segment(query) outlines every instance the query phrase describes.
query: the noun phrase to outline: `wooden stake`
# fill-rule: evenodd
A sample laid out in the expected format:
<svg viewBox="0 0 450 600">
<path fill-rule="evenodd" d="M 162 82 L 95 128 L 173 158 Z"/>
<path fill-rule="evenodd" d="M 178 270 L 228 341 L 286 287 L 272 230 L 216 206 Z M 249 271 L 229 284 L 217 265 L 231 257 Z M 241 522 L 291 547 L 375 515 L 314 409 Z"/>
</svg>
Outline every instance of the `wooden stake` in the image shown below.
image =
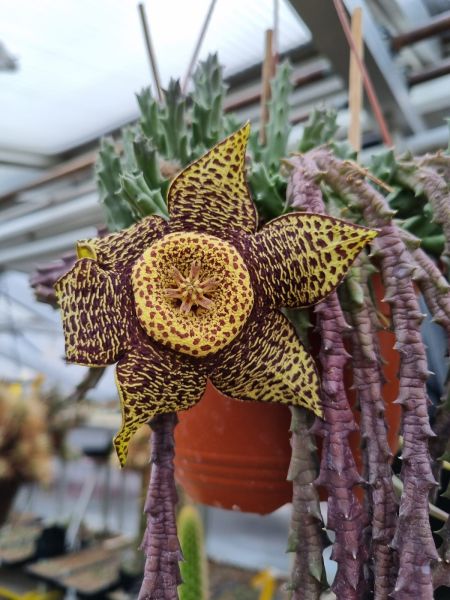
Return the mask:
<svg viewBox="0 0 450 600">
<path fill-rule="evenodd" d="M 150 65 L 154 83 L 157 93 L 159 101 L 163 102 L 163 95 L 160 77 L 155 54 L 153 47 L 146 15 L 145 7 L 143 3 L 138 3 L 138 9 L 139 13 L 148 57 Z"/>
<path fill-rule="evenodd" d="M 348 21 L 343 2 L 343 0 L 332 0 L 349 46 L 355 55 L 356 61 L 361 72 L 362 73 L 364 85 L 367 96 L 380 129 L 380 131 L 384 144 L 390 148 L 393 144 L 392 139 L 385 120 L 373 85 L 366 68 L 364 62 L 355 51 L 355 46 Z"/>
<path fill-rule="evenodd" d="M 350 52 L 349 91 L 349 100 L 350 122 L 348 134 L 348 140 L 356 152 L 359 152 L 361 148 L 361 118 L 363 94 L 363 77 L 354 52 Z M 362 18 L 362 7 L 356 7 L 352 14 L 351 23 L 351 30 L 353 39 L 357 53 L 361 60 L 363 59 L 364 46 L 363 41 Z"/>
<path fill-rule="evenodd" d="M 213 12 L 215 5 L 217 0 L 211 0 L 211 2 L 201 29 L 195 48 L 182 84 L 182 93 L 185 94 L 187 90 L 187 87 L 199 55 L 201 47 L 207 31 Z"/>
<path fill-rule="evenodd" d="M 271 92 L 270 85 L 271 80 L 275 73 L 275 60 L 273 52 L 273 29 L 266 30 L 265 39 L 265 55 L 262 67 L 262 80 L 261 103 L 260 105 L 261 109 L 259 140 L 263 146 L 266 142 L 266 125 L 268 121 L 269 113 L 267 104 L 270 99 Z"/>
</svg>

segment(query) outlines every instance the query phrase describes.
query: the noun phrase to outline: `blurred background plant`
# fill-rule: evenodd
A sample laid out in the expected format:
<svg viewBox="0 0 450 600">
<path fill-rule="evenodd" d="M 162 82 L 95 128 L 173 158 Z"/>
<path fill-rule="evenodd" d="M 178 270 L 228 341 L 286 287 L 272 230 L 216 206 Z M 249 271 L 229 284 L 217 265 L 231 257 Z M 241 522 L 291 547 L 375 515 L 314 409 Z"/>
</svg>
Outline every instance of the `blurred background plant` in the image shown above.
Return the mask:
<svg viewBox="0 0 450 600">
<path fill-rule="evenodd" d="M 181 508 L 177 520 L 178 533 L 184 560 L 181 564 L 181 572 L 183 583 L 179 588 L 179 594 L 180 600 L 205 600 L 209 599 L 207 565 L 205 547 L 203 526 L 200 514 L 194 505 L 187 504 Z"/>
<path fill-rule="evenodd" d="M 2 493 L 0 503 L 0 523 L 3 523 L 15 494 L 22 483 L 29 482 L 37 482 L 45 485 L 49 484 L 52 478 L 52 446 L 47 426 L 47 409 L 40 395 L 40 383 L 36 382 L 28 386 L 18 383 L 0 382 L 0 477 Z"/>
</svg>

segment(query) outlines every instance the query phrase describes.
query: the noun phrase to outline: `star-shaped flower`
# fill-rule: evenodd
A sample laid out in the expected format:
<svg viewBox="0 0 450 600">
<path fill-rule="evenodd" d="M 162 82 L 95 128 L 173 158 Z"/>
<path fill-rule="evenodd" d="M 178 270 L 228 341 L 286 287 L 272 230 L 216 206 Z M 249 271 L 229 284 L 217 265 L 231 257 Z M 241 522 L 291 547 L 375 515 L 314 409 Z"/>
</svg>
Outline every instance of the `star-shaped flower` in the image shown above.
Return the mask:
<svg viewBox="0 0 450 600">
<path fill-rule="evenodd" d="M 72 269 L 55 284 L 57 298 L 62 311 L 67 361 L 84 365 L 101 366 L 117 363 L 116 377 L 122 408 L 122 428 L 114 439 L 120 462 L 124 464 L 131 435 L 156 414 L 185 410 L 201 399 L 208 376 L 221 392 L 234 398 L 305 406 L 321 417 L 318 379 L 313 361 L 300 342 L 292 325 L 278 309 L 285 307 L 305 307 L 321 301 L 335 289 L 362 248 L 376 235 L 374 231 L 324 215 L 304 213 L 291 213 L 275 219 L 258 231 L 257 216 L 245 179 L 245 153 L 250 128 L 247 124 L 182 171 L 172 182 L 168 192 L 169 222 L 152 215 L 123 231 L 78 243 L 78 260 Z"/>
</svg>

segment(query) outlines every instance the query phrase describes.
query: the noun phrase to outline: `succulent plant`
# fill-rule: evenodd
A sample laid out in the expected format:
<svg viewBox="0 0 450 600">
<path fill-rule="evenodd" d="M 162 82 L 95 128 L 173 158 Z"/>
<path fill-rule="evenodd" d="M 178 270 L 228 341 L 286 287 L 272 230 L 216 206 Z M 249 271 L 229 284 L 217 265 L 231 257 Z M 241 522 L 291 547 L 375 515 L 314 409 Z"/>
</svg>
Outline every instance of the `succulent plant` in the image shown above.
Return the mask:
<svg viewBox="0 0 450 600">
<path fill-rule="evenodd" d="M 315 310 L 289 311 L 289 317 L 303 333 L 314 321 L 321 347 L 318 359 L 321 368 L 325 421 L 317 421 L 312 430 L 301 409 L 293 409 L 292 434 L 293 453 L 289 476 L 295 489 L 289 550 L 296 552 L 290 586 L 292 600 L 317 600 L 326 585 L 321 554 L 326 544 L 315 485 L 328 493 L 328 529 L 334 530 L 333 557 L 339 565 L 332 587 L 339 600 L 359 600 L 372 593 L 376 600 L 409 600 L 414 597 L 431 600 L 436 585 L 450 585 L 450 570 L 446 561 L 448 552 L 448 526 L 441 531 L 442 545 L 436 550 L 429 523 L 428 500 L 444 458 L 449 455 L 450 410 L 449 393 L 436 412 L 433 436 L 428 417 L 429 403 L 425 387 L 428 369 L 420 328 L 423 318 L 416 292 L 421 292 L 432 315 L 450 337 L 450 285 L 432 258 L 441 256 L 445 270 L 450 255 L 449 192 L 450 156 L 444 152 L 422 157 L 397 156 L 391 151 L 378 155 L 368 168 L 357 163 L 349 144 L 336 141 L 336 114 L 324 110 L 314 112 L 298 143 L 298 154 L 283 162 L 288 155 L 290 72 L 286 64 L 279 66 L 273 82 L 265 147 L 258 144 L 255 132 L 249 143 L 248 177 L 260 218 L 264 221 L 292 210 L 321 211 L 380 229 L 380 234 L 370 259 L 362 257 L 340 290 Z M 216 55 L 200 64 L 194 76 L 194 91 L 184 98 L 177 83 L 171 82 L 162 105 L 146 89 L 137 96 L 142 116 L 136 126 L 124 132 L 122 151 L 111 141 L 103 142 L 96 172 L 110 230 L 117 231 L 148 215 L 167 216 L 164 199 L 171 179 L 180 169 L 240 124 L 222 110 L 225 87 Z M 403 490 L 398 510 L 392 480 L 391 453 L 387 440 L 384 414 L 382 360 L 377 334 L 382 325 L 376 317 L 380 312 L 373 290 L 373 270 L 379 270 L 392 316 L 391 323 L 401 360 L 399 405 L 402 409 L 402 470 Z M 353 355 L 352 370 L 359 405 L 364 476 L 358 472 L 349 442 L 349 434 L 358 429 L 343 373 L 349 367 L 348 352 Z M 152 491 L 162 490 L 161 509 L 175 497 L 170 485 L 153 484 Z M 322 437 L 321 473 L 316 473 L 315 433 Z M 157 422 L 153 436 L 156 450 L 168 436 Z M 438 554 L 445 560 L 437 564 Z M 173 513 L 167 519 L 173 525 Z"/>
<path fill-rule="evenodd" d="M 184 583 L 178 588 L 180 600 L 207 600 L 208 596 L 207 567 L 204 545 L 204 537 L 202 521 L 198 511 L 193 505 L 185 505 L 180 511 L 177 519 L 178 533 L 184 561 L 181 564 L 181 575 Z"/>
</svg>

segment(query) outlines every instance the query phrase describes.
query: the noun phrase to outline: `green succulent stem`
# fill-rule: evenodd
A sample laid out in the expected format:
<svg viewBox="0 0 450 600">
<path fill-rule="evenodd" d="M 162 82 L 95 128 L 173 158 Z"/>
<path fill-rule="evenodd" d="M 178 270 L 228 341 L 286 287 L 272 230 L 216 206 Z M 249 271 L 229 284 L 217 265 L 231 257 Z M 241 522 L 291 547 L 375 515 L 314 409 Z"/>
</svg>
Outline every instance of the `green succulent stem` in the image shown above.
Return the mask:
<svg viewBox="0 0 450 600">
<path fill-rule="evenodd" d="M 179 596 L 180 600 L 208 600 L 208 588 L 207 565 L 204 544 L 204 538 L 203 527 L 200 515 L 197 509 L 191 505 L 186 505 L 181 510 L 178 516 L 177 524 L 179 537 L 184 560 L 180 566 L 183 583 L 178 588 Z"/>
</svg>

